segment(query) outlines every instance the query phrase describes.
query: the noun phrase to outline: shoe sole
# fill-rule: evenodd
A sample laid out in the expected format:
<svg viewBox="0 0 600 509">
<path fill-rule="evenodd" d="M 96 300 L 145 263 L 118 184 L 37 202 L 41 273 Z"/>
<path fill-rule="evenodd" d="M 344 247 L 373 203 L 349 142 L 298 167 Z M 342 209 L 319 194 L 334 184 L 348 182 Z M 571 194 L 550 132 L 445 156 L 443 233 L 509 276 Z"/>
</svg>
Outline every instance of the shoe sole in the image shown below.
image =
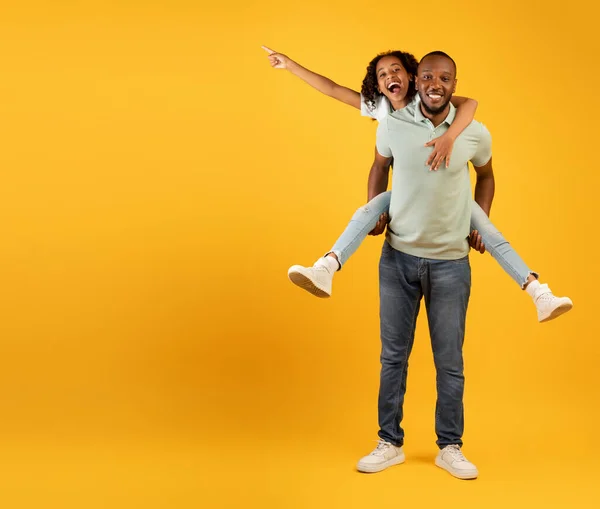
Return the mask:
<svg viewBox="0 0 600 509">
<path fill-rule="evenodd" d="M 468 471 L 467 472 L 454 470 L 439 458 L 436 456 L 435 465 L 445 470 L 453 476 L 459 479 L 464 480 L 470 480 L 478 478 L 478 472 Z"/>
<path fill-rule="evenodd" d="M 541 323 L 547 322 L 552 320 L 558 317 L 572 309 L 573 305 L 572 303 L 565 303 L 552 310 L 551 314 L 538 321 Z"/>
<path fill-rule="evenodd" d="M 400 456 L 397 456 L 383 463 L 376 465 L 367 464 L 361 466 L 360 461 L 357 465 L 357 471 L 364 473 L 376 473 L 384 470 L 390 467 L 395 465 L 404 463 L 405 459 L 404 455 Z"/>
<path fill-rule="evenodd" d="M 314 282 L 300 272 L 292 272 L 287 274 L 291 282 L 303 289 L 316 296 L 320 298 L 327 298 L 331 295 L 317 286 L 316 286 Z"/>
</svg>

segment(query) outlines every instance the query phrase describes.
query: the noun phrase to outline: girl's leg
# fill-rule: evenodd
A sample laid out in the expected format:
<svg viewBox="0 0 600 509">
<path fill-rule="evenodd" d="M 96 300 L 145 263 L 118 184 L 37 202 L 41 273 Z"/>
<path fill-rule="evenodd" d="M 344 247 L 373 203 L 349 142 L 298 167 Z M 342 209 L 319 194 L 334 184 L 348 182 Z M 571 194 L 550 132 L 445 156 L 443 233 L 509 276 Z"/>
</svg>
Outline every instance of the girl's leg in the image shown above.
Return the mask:
<svg viewBox="0 0 600 509">
<path fill-rule="evenodd" d="M 518 284 L 521 289 L 525 289 L 531 275 L 536 279 L 540 276 L 531 270 L 514 249 L 491 222 L 489 218 L 477 203 L 473 200 L 471 211 L 471 230 L 477 230 L 481 236 L 486 248 L 501 266 L 508 275 Z"/>
<path fill-rule="evenodd" d="M 364 206 L 358 209 L 342 234 L 337 240 L 331 250 L 311 267 L 295 265 L 289 269 L 288 276 L 293 283 L 319 297 L 329 297 L 331 293 L 333 276 L 357 249 L 366 237 L 374 228 L 383 212 L 388 214 L 391 196 L 391 192 L 387 191 L 377 196 Z"/>
<path fill-rule="evenodd" d="M 346 228 L 342 234 L 337 240 L 331 250 L 326 255 L 334 254 L 339 264 L 339 270 L 358 248 L 362 242 L 374 228 L 380 218 L 381 214 L 388 213 L 391 199 L 391 191 L 387 191 L 375 197 L 365 205 L 357 210 Z"/>
<path fill-rule="evenodd" d="M 486 248 L 511 278 L 518 284 L 521 289 L 525 289 L 532 297 L 538 312 L 538 318 L 540 322 L 548 321 L 559 316 L 572 308 L 572 301 L 566 297 L 555 297 L 546 284 L 540 284 L 537 280 L 539 275 L 530 269 L 510 244 L 491 222 L 486 214 L 477 203 L 473 200 L 471 214 L 471 229 L 477 231 L 481 236 Z"/>
</svg>

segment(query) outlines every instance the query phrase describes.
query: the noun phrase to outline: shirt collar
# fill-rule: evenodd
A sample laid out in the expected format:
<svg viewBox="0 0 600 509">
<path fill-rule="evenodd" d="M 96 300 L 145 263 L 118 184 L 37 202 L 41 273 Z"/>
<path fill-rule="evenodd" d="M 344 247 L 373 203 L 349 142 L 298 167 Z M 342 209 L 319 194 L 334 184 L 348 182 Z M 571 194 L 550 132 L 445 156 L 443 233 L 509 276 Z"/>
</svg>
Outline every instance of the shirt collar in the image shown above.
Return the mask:
<svg viewBox="0 0 600 509">
<path fill-rule="evenodd" d="M 415 101 L 415 105 L 414 118 L 415 122 L 419 123 L 429 119 L 422 114 L 421 108 L 420 101 Z M 455 118 L 456 114 L 456 108 L 450 103 L 449 105 L 450 107 L 448 115 L 442 123 L 446 123 L 451 126 Z"/>
</svg>

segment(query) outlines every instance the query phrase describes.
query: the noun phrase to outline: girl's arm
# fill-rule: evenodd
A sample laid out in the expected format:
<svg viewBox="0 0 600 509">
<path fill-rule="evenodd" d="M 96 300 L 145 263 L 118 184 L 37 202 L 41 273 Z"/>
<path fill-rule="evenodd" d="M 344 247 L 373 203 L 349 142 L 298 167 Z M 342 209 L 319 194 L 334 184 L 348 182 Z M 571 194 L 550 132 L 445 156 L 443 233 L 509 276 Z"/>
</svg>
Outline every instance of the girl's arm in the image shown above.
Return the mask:
<svg viewBox="0 0 600 509">
<path fill-rule="evenodd" d="M 320 92 L 326 95 L 361 110 L 361 104 L 360 93 L 356 91 L 340 85 L 326 77 L 313 72 L 307 69 L 283 54 L 277 53 L 262 45 L 263 49 L 269 53 L 269 60 L 273 68 L 282 69 L 286 69 Z"/>
<path fill-rule="evenodd" d="M 474 99 L 457 96 L 454 96 L 451 100 L 452 104 L 457 108 L 456 115 L 454 121 L 445 134 L 449 135 L 454 141 L 458 136 L 474 119 L 476 111 L 479 103 Z"/>
<path fill-rule="evenodd" d="M 469 98 L 454 96 L 451 100 L 452 104 L 457 108 L 455 119 L 446 132 L 441 136 L 427 143 L 426 146 L 434 146 L 434 150 L 429 157 L 426 164 L 429 165 L 431 170 L 437 170 L 444 160 L 446 161 L 445 167 L 448 168 L 454 142 L 466 127 L 473 121 L 478 104 L 476 100 Z"/>
</svg>

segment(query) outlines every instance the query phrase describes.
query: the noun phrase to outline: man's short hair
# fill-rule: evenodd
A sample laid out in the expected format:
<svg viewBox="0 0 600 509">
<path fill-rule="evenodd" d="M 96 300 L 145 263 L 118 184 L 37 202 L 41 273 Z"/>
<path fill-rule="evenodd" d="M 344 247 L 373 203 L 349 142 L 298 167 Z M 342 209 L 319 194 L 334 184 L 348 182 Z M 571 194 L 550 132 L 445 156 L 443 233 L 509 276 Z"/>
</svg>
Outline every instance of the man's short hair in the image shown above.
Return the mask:
<svg viewBox="0 0 600 509">
<path fill-rule="evenodd" d="M 457 66 L 455 60 L 446 53 L 442 51 L 436 50 L 438 51 L 433 51 L 425 55 L 421 58 L 420 62 L 423 62 L 424 59 L 431 56 L 439 56 L 444 57 L 448 59 L 453 63 L 455 70 L 455 75 L 457 72 Z"/>
</svg>

